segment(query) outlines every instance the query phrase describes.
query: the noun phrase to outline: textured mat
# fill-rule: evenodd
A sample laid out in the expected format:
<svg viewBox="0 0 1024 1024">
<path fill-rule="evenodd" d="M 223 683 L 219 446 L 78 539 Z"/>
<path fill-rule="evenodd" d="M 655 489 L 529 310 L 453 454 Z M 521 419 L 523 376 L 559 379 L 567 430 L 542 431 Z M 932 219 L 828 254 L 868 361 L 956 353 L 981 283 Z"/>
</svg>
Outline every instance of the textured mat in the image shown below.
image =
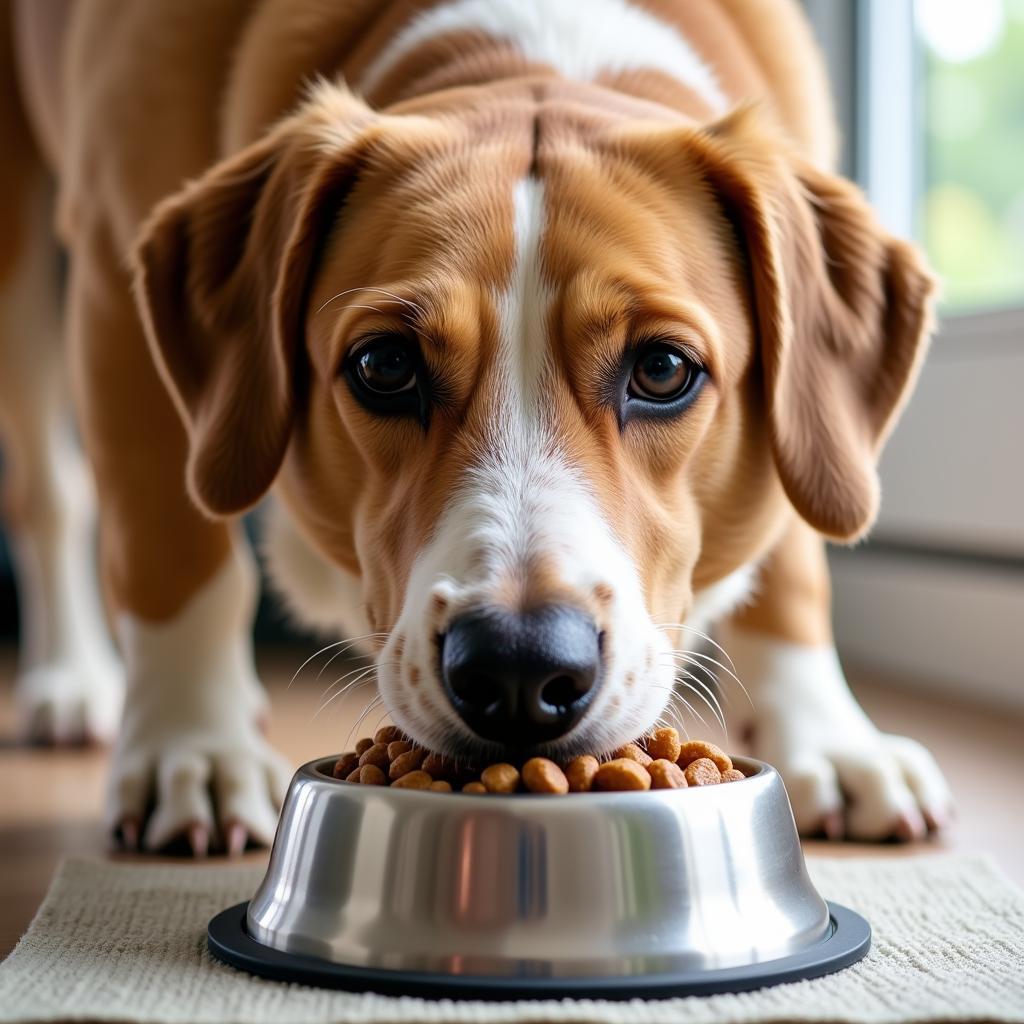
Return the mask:
<svg viewBox="0 0 1024 1024">
<path fill-rule="evenodd" d="M 335 1022 L 536 1022 L 547 1021 L 696 1024 L 724 1022 L 847 1022 L 1024 1021 L 1024 895 L 983 859 L 937 855 L 887 860 L 817 859 L 808 865 L 821 894 L 864 913 L 874 927 L 874 945 L 866 960 L 834 976 L 740 994 L 644 1002 L 567 1001 L 503 1003 L 448 1002 L 343 993 L 259 980 L 220 965 L 206 954 L 205 927 L 212 914 L 251 895 L 263 874 L 261 865 L 144 865 L 72 860 L 63 865 L 30 929 L 0 969 L 0 1022 L 73 1020 L 215 1024 L 331 1024 Z"/>
</svg>

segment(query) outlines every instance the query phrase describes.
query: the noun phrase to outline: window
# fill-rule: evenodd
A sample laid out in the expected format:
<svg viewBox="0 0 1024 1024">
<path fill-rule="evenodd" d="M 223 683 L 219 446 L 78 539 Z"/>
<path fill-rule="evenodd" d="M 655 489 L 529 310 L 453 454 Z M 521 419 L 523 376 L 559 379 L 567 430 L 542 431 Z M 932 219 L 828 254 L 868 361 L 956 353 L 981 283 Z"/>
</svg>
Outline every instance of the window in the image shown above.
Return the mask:
<svg viewBox="0 0 1024 1024">
<path fill-rule="evenodd" d="M 913 13 L 919 48 L 921 125 L 923 130 L 922 185 L 916 217 L 917 231 L 944 283 L 943 304 L 946 313 L 1024 304 L 1024 0 L 916 0 Z"/>
<path fill-rule="evenodd" d="M 922 243 L 945 284 L 939 327 L 914 394 L 881 458 L 882 512 L 868 543 L 853 551 L 832 549 L 836 634 L 841 653 L 854 661 L 918 677 L 923 687 L 961 692 L 967 682 L 977 697 L 1021 708 L 1019 623 L 1024 619 L 1024 485 L 1020 449 L 1024 430 L 1024 212 L 1024 0 L 803 0 L 825 51 L 844 140 L 842 171 L 860 182 L 887 229 Z"/>
</svg>

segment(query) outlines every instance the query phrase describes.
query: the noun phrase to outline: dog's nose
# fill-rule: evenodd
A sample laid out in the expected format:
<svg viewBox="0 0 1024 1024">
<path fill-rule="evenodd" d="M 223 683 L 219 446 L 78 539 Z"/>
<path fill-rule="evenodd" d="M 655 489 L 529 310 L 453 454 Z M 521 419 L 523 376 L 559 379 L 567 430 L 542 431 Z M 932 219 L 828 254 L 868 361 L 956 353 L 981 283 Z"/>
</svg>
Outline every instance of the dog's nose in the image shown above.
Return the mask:
<svg viewBox="0 0 1024 1024">
<path fill-rule="evenodd" d="M 555 739 L 567 732 L 581 719 L 599 683 L 601 662 L 600 634 L 594 621 L 586 612 L 568 605 L 550 605 L 522 614 L 495 609 L 484 609 L 464 613 L 453 620 L 443 638 L 442 674 L 445 687 L 458 714 L 479 736 L 513 747 L 527 747 Z"/>
</svg>

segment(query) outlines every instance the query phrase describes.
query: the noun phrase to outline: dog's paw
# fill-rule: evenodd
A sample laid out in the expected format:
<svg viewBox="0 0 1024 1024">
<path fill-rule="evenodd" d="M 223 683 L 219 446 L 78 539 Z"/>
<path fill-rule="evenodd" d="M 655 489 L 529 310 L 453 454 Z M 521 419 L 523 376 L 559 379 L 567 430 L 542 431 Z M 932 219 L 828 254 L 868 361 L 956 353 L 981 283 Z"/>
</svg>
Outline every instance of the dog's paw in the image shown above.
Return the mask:
<svg viewBox="0 0 1024 1024">
<path fill-rule="evenodd" d="M 227 685 L 212 683 L 207 700 L 188 700 L 189 687 L 168 696 L 178 704 L 170 708 L 163 703 L 167 692 L 142 694 L 134 701 L 130 694 L 122 730 L 114 754 L 108 801 L 108 823 L 126 848 L 156 852 L 180 844 L 199 857 L 213 850 L 235 855 L 249 843 L 266 846 L 272 842 L 279 812 L 291 774 L 290 765 L 268 744 L 259 727 L 263 709 L 250 688 L 239 681 Z"/>
<path fill-rule="evenodd" d="M 20 674 L 15 685 L 15 704 L 18 735 L 29 742 L 50 745 L 71 745 L 112 742 L 116 735 L 121 715 L 124 691 L 120 669 L 115 665 L 62 662 L 40 664 Z"/>
<path fill-rule="evenodd" d="M 753 755 L 777 767 L 786 785 L 798 828 L 803 835 L 824 834 L 831 838 L 915 840 L 947 823 L 951 812 L 950 794 L 941 770 L 925 748 L 911 739 L 884 734 L 875 727 L 851 694 L 834 650 L 785 644 L 766 637 L 733 633 L 728 648 L 751 695 L 752 705 L 736 725 L 749 735 Z"/>
<path fill-rule="evenodd" d="M 950 795 L 940 769 L 926 749 L 911 739 L 883 734 L 872 727 L 868 730 L 852 730 L 845 735 L 832 734 L 839 741 L 830 743 L 823 735 L 819 743 L 805 743 L 802 749 L 779 749 L 772 744 L 755 743 L 756 755 L 772 764 L 780 771 L 788 791 L 798 829 L 804 835 L 824 834 L 832 839 L 882 840 L 891 838 L 907 841 L 923 838 L 928 831 L 944 827 L 950 816 Z"/>
</svg>

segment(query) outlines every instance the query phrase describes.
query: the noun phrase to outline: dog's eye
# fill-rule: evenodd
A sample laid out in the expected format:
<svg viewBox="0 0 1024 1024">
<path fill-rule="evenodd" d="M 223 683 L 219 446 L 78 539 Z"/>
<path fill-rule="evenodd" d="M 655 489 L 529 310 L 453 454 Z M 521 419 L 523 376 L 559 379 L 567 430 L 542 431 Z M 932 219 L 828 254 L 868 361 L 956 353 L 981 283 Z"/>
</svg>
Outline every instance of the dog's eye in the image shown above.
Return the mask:
<svg viewBox="0 0 1024 1024">
<path fill-rule="evenodd" d="M 416 368 L 413 356 L 404 340 L 396 337 L 386 337 L 372 340 L 361 346 L 357 354 L 356 370 L 360 383 L 369 390 L 378 394 L 395 394 L 412 389 L 416 381 Z"/>
<path fill-rule="evenodd" d="M 354 396 L 369 410 L 379 415 L 417 418 L 425 427 L 429 420 L 432 387 L 419 350 L 415 342 L 398 333 L 367 337 L 355 345 L 343 364 L 343 373 Z"/>
<path fill-rule="evenodd" d="M 673 347 L 662 343 L 651 345 L 641 350 L 634 363 L 629 383 L 629 393 L 631 397 L 658 402 L 670 402 L 681 397 L 691 389 L 698 372 L 693 363 Z"/>
</svg>

